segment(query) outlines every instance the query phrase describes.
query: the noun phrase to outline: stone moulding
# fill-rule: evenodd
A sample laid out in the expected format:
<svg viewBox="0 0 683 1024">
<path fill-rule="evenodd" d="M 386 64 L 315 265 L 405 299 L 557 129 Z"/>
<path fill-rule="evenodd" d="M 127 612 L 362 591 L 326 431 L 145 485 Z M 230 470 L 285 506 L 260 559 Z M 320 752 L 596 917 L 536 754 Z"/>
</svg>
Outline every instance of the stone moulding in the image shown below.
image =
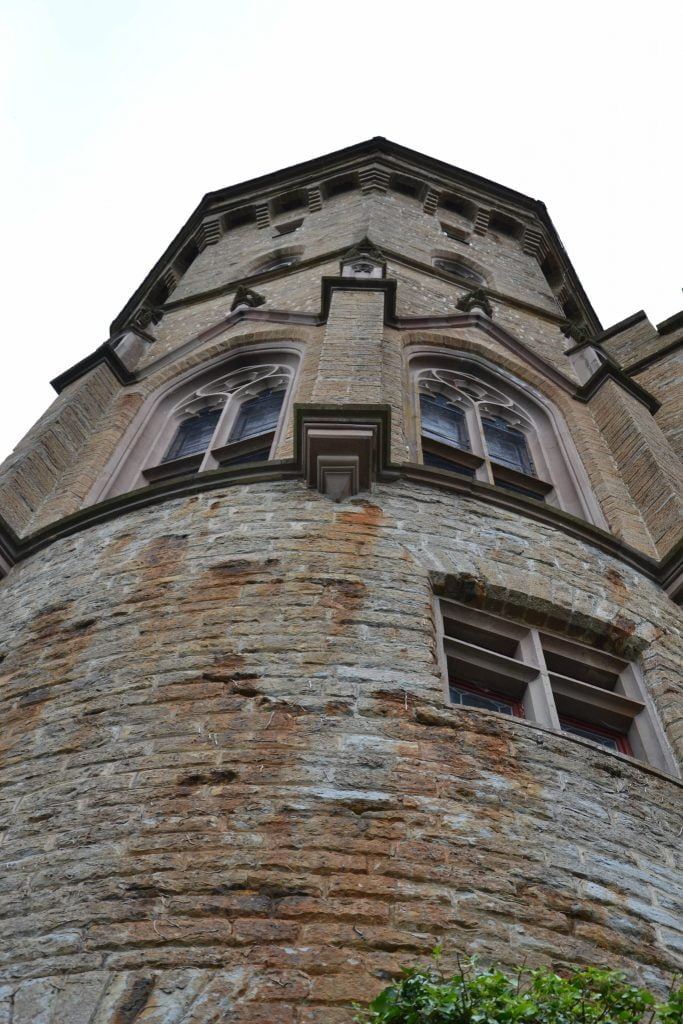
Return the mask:
<svg viewBox="0 0 683 1024">
<path fill-rule="evenodd" d="M 396 300 L 397 280 L 390 278 L 349 278 L 325 276 L 321 282 L 321 310 L 319 314 L 301 313 L 290 311 L 237 307 L 222 320 L 192 340 L 197 344 L 215 337 L 241 320 L 288 324 L 296 323 L 311 326 L 319 326 L 327 321 L 333 290 L 366 290 L 383 292 L 385 307 L 384 317 L 386 326 L 401 330 L 479 326 L 518 354 L 523 353 L 524 357 L 580 402 L 587 402 L 608 379 L 612 379 L 639 401 L 654 415 L 660 407 L 658 400 L 620 368 L 613 360 L 609 360 L 595 372 L 589 380 L 579 386 L 540 357 L 512 335 L 492 322 L 489 317 L 474 309 L 470 312 L 448 314 L 432 317 L 405 318 L 396 316 Z M 124 364 L 113 349 L 110 342 L 106 342 L 88 356 L 54 379 L 51 384 L 59 393 L 68 385 L 102 363 L 106 363 L 123 386 L 134 383 L 142 376 L 131 372 Z M 144 376 L 148 375 L 158 367 L 155 362 L 145 368 Z M 495 297 L 496 293 L 488 291 L 487 295 Z"/>
<path fill-rule="evenodd" d="M 304 453 L 304 425 L 310 423 L 344 426 L 370 424 L 377 428 L 374 443 L 375 477 L 381 484 L 404 480 L 452 492 L 543 523 L 618 560 L 660 586 L 675 600 L 683 588 L 683 542 L 679 543 L 665 558 L 658 562 L 617 539 L 608 532 L 560 509 L 474 479 L 459 477 L 438 468 L 416 464 L 392 464 L 388 457 L 390 411 L 386 406 L 311 406 L 295 406 L 295 458 L 248 464 L 170 479 L 111 498 L 81 510 L 21 539 L 0 516 L 0 578 L 15 565 L 59 540 L 131 512 L 168 501 L 222 488 L 268 482 L 305 480 Z"/>
<path fill-rule="evenodd" d="M 611 380 L 630 394 L 645 406 L 653 416 L 661 407 L 661 403 L 651 395 L 641 386 L 613 364 L 606 362 L 582 385 L 578 388 L 574 396 L 578 401 L 588 402 L 607 381 Z"/>
<path fill-rule="evenodd" d="M 374 478 L 393 479 L 389 470 L 390 406 L 294 404 L 295 430 L 295 461 L 300 468 L 309 487 L 316 487 L 321 492 L 337 502 L 362 491 L 369 492 Z"/>
<path fill-rule="evenodd" d="M 59 394 L 69 385 L 100 365 L 107 365 L 119 383 L 125 386 L 135 382 L 136 376 L 124 364 L 112 347 L 108 340 L 87 356 L 53 379 L 50 383 L 54 390 Z"/>
<path fill-rule="evenodd" d="M 130 320 L 150 292 L 182 250 L 207 223 L 211 226 L 237 201 L 266 210 L 262 216 L 257 215 L 258 226 L 267 226 L 268 202 L 280 191 L 312 188 L 324 176 L 355 173 L 361 175 L 361 189 L 377 187 L 386 190 L 392 173 L 408 174 L 425 182 L 427 189 L 437 194 L 452 189 L 454 180 L 486 204 L 486 211 L 480 211 L 477 227 L 485 231 L 491 199 L 517 207 L 536 221 L 530 231 L 543 235 L 545 248 L 552 250 L 561 266 L 572 293 L 593 333 L 601 331 L 601 324 L 561 243 L 544 203 L 470 172 L 397 144 L 383 137 L 375 137 L 352 146 L 206 195 L 112 323 L 112 331 L 117 331 Z"/>
</svg>

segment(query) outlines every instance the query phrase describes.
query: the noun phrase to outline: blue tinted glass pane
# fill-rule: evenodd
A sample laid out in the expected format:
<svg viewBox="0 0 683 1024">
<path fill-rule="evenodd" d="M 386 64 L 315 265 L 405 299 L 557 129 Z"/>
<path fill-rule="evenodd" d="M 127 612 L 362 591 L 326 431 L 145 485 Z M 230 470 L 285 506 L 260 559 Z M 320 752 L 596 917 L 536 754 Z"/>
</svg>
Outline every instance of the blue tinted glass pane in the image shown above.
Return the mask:
<svg viewBox="0 0 683 1024">
<path fill-rule="evenodd" d="M 486 709 L 495 711 L 510 715 L 513 715 L 513 708 L 511 704 L 501 699 L 496 699 L 496 697 L 474 692 L 451 682 L 450 687 L 450 698 L 452 703 L 464 706 Z"/>
<path fill-rule="evenodd" d="M 169 450 L 162 461 L 164 462 L 205 451 L 212 437 L 221 412 L 221 408 L 216 409 L 208 409 L 189 419 L 185 420 L 180 424 Z"/>
<path fill-rule="evenodd" d="M 443 395 L 423 395 L 419 396 L 422 422 L 422 432 L 426 435 L 467 450 L 469 445 L 464 413 L 459 409 L 451 404 Z"/>
<path fill-rule="evenodd" d="M 250 452 L 224 460 L 220 463 L 222 467 L 252 462 L 267 461 L 270 453 L 270 449 L 266 448 Z"/>
<path fill-rule="evenodd" d="M 489 454 L 491 459 L 520 472 L 533 475 L 534 467 L 528 449 L 525 437 L 523 433 L 507 424 L 502 418 L 483 418 L 482 422 Z"/>
<path fill-rule="evenodd" d="M 592 740 L 612 750 L 620 751 L 620 747 L 616 738 L 591 729 L 589 725 L 579 725 L 560 720 L 561 729 L 566 732 Z"/>
<path fill-rule="evenodd" d="M 427 451 L 423 452 L 423 464 L 429 465 L 449 470 L 472 478 L 476 477 L 474 469 L 459 464 L 453 461 Z"/>
<path fill-rule="evenodd" d="M 230 442 L 248 438 L 272 431 L 276 429 L 284 397 L 284 391 L 268 390 L 242 403 L 230 437 Z"/>
<path fill-rule="evenodd" d="M 541 502 L 545 501 L 544 495 L 530 489 L 518 486 L 497 478 L 494 479 L 495 484 L 503 489 L 529 497 Z"/>
</svg>

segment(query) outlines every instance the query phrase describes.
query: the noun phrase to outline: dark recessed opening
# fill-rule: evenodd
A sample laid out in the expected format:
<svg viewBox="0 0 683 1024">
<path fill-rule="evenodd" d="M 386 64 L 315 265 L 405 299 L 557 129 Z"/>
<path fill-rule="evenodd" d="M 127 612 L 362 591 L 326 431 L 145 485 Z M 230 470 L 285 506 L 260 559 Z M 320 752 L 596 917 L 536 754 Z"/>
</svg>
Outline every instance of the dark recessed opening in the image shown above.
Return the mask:
<svg viewBox="0 0 683 1024">
<path fill-rule="evenodd" d="M 255 213 L 254 208 L 251 207 L 233 211 L 225 215 L 225 225 L 226 229 L 231 229 L 255 221 Z"/>
<path fill-rule="evenodd" d="M 562 277 L 561 269 L 557 261 L 553 255 L 549 252 L 545 257 L 541 264 L 541 270 L 547 282 L 551 288 L 555 288 L 561 283 Z"/>
<path fill-rule="evenodd" d="M 462 217 L 473 220 L 476 212 L 474 204 L 461 197 L 451 194 L 442 198 L 439 205 L 443 208 Z"/>
<path fill-rule="evenodd" d="M 163 282 L 158 282 L 156 286 L 150 291 L 147 301 L 150 307 L 155 308 L 162 306 L 168 300 L 170 293 L 168 286 Z"/>
<path fill-rule="evenodd" d="M 341 177 L 333 180 L 324 184 L 323 189 L 325 196 L 330 198 L 334 196 L 346 193 L 355 190 L 358 186 L 356 177 Z"/>
<path fill-rule="evenodd" d="M 579 308 L 575 301 L 571 298 L 569 298 L 562 303 L 562 308 L 566 317 L 569 321 L 576 322 L 581 320 L 581 314 Z"/>
<path fill-rule="evenodd" d="M 419 183 L 409 179 L 401 178 L 393 178 L 390 186 L 392 190 L 409 197 L 416 198 L 418 197 L 420 191 L 420 187 Z"/>
<path fill-rule="evenodd" d="M 489 229 L 505 236 L 516 239 L 520 238 L 523 231 L 523 226 L 511 217 L 501 212 L 496 211 L 491 213 L 489 221 Z"/>
<path fill-rule="evenodd" d="M 305 194 L 301 192 L 293 192 L 276 198 L 273 203 L 273 210 L 276 215 L 282 213 L 293 211 L 307 206 L 307 198 Z"/>
<path fill-rule="evenodd" d="M 182 275 L 187 271 L 199 254 L 199 248 L 194 241 L 188 244 L 181 252 L 178 257 L 175 265 L 178 272 Z"/>
</svg>

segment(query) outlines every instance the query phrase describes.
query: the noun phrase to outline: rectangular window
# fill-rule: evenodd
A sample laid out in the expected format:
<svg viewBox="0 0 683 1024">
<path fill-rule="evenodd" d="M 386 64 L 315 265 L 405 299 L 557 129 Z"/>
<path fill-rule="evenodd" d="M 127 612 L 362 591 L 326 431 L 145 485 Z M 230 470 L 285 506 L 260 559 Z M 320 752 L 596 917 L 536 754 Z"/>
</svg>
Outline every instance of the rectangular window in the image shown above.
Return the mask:
<svg viewBox="0 0 683 1024">
<path fill-rule="evenodd" d="M 440 602 L 442 616 L 444 668 L 451 703 L 524 718 L 555 730 L 583 738 L 610 750 L 635 757 L 677 775 L 676 766 L 636 666 L 623 658 L 448 600 Z"/>
</svg>

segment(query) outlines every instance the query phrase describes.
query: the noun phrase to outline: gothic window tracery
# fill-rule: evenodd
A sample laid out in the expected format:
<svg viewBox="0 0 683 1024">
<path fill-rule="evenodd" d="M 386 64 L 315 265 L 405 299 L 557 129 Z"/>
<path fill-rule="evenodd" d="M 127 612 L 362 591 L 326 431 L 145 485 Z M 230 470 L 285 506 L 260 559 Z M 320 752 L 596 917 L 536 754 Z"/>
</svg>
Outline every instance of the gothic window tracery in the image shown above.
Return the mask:
<svg viewBox="0 0 683 1024">
<path fill-rule="evenodd" d="M 528 498 L 557 505 L 585 518 L 601 521 L 599 510 L 588 494 L 588 488 L 579 486 L 580 466 L 566 429 L 558 430 L 557 415 L 553 418 L 527 387 L 517 382 L 480 358 L 466 353 L 437 354 L 414 356 L 411 364 L 418 401 L 420 428 L 420 453 L 424 464 L 480 480 Z"/>
<path fill-rule="evenodd" d="M 290 393 L 298 359 L 294 352 L 265 352 L 250 357 L 236 356 L 212 370 L 207 368 L 178 384 L 156 400 L 145 417 L 141 416 L 133 438 L 108 484 L 99 496 L 105 497 L 164 479 L 241 463 L 268 460 L 275 448 L 286 401 Z"/>
<path fill-rule="evenodd" d="M 168 475 L 163 468 L 173 469 L 173 463 L 181 461 L 183 471 L 197 471 L 231 463 L 233 458 L 252 453 L 259 461 L 268 457 L 292 373 L 291 367 L 278 363 L 262 363 L 236 369 L 197 389 L 173 410 L 171 420 L 175 427 L 173 439 L 160 464 L 147 467 L 143 472 L 147 479 L 159 479 L 161 474 Z"/>
</svg>

